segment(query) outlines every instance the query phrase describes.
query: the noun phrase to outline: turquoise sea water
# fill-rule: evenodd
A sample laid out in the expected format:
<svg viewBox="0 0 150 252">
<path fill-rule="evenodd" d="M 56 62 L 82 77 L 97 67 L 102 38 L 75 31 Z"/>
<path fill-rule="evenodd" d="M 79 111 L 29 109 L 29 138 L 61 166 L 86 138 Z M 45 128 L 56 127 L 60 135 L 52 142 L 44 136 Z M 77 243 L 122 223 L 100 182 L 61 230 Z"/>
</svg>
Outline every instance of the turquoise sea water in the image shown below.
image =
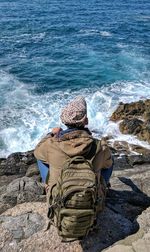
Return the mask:
<svg viewBox="0 0 150 252">
<path fill-rule="evenodd" d="M 3 156 L 16 151 L 25 151 L 33 148 L 40 138 L 53 127 L 60 124 L 59 115 L 62 107 L 75 96 L 80 94 L 84 95 L 88 103 L 89 128 L 98 136 L 111 134 L 116 139 L 126 139 L 131 142 L 138 143 L 136 139 L 129 136 L 123 136 L 119 133 L 118 125 L 109 122 L 109 116 L 116 107 L 119 101 L 129 102 L 150 97 L 150 4 L 149 0 L 77 0 L 35 0 L 31 1 L 27 0 L 0 0 L 0 36 L 0 155 Z"/>
</svg>

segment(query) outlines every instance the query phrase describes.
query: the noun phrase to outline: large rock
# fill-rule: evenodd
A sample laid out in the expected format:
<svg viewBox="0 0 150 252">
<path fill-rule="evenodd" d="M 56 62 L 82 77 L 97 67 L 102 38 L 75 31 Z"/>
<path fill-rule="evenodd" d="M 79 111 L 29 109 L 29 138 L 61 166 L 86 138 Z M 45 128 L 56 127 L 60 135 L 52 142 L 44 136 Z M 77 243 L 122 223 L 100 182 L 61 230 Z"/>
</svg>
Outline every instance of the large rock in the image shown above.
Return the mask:
<svg viewBox="0 0 150 252">
<path fill-rule="evenodd" d="M 140 131 L 141 133 L 142 128 L 144 124 L 144 122 L 143 121 L 136 118 L 132 118 L 134 119 L 125 119 L 120 123 L 119 127 L 122 133 L 126 134 L 130 134 L 137 135 Z"/>
<path fill-rule="evenodd" d="M 23 178 L 18 178 L 14 180 L 6 186 L 5 184 L 5 186 L 1 188 L 0 203 L 0 213 L 11 207 L 24 202 L 41 201 L 46 201 L 46 198 L 44 188 L 40 183 L 36 181 L 31 178 L 25 177 L 21 177 Z"/>
<path fill-rule="evenodd" d="M 35 163 L 33 164 L 31 164 L 28 168 L 25 175 L 28 177 L 33 177 L 38 178 L 40 173 L 37 167 L 37 164 Z"/>
<path fill-rule="evenodd" d="M 115 170 L 111 180 L 112 187 L 107 194 L 106 207 L 104 211 L 98 215 L 97 221 L 97 225 L 93 231 L 83 240 L 69 243 L 62 243 L 55 227 L 51 226 L 49 230 L 46 231 L 48 221 L 46 217 L 47 209 L 46 203 L 42 202 L 22 203 L 4 212 L 1 216 L 1 221 L 0 228 L 1 236 L 0 240 L 1 242 L 0 247 L 2 252 L 17 251 L 21 251 L 26 252 L 30 251 L 45 252 L 51 251 L 52 252 L 56 251 L 62 252 L 66 251 L 71 252 L 99 252 L 115 244 L 114 247 L 108 249 L 113 249 L 117 248 L 117 252 L 121 249 L 128 252 L 134 248 L 136 252 L 139 252 L 139 246 L 146 247 L 148 238 L 150 225 L 149 221 L 150 191 L 149 183 L 150 175 L 150 164 L 137 164 L 124 169 Z M 14 193 L 17 187 L 18 189 L 18 183 L 16 179 L 16 183 L 10 183 L 7 189 L 9 193 L 11 189 Z M 32 224 L 28 221 L 28 215 L 34 220 Z M 17 229 L 21 231 L 17 233 L 15 226 L 15 219 L 17 223 Z M 27 222 L 25 222 L 25 218 L 27 218 Z M 9 223 L 11 223 L 11 227 L 10 229 Z M 26 234 L 23 230 L 27 230 Z"/>
<path fill-rule="evenodd" d="M 144 100 L 146 101 L 141 100 L 137 102 L 128 103 L 124 103 L 120 102 L 118 108 L 113 113 L 110 119 L 114 121 L 118 121 L 120 120 L 133 118 L 135 115 L 135 117 L 139 117 L 144 116 L 145 121 L 150 119 L 150 99 Z"/>
<path fill-rule="evenodd" d="M 2 228 L 7 230 L 11 233 L 12 239 L 16 240 L 18 242 L 22 240 L 22 239 L 26 239 L 30 237 L 35 233 L 42 229 L 43 228 L 45 223 L 43 217 L 37 213 L 28 212 L 28 213 L 21 214 L 17 216 L 0 216 L 0 221 Z"/>
<path fill-rule="evenodd" d="M 30 238 L 36 233 L 43 229 L 45 225 L 46 221 L 46 219 L 44 215 L 45 211 L 43 211 L 47 208 L 42 208 L 43 205 L 46 206 L 44 202 L 43 204 L 40 203 L 27 203 L 19 205 L 18 206 L 8 210 L 5 214 L 0 216 L 0 230 L 1 234 L 0 239 L 0 251 L 8 252 L 12 252 L 23 251 L 19 248 L 18 244 L 22 241 L 26 241 L 26 239 Z M 33 249 L 28 251 L 34 251 L 34 247 Z M 42 217 L 41 213 L 42 211 L 43 215 Z"/>
<path fill-rule="evenodd" d="M 26 206 L 25 204 L 19 205 L 14 208 L 9 210 L 2 215 L 0 220 L 1 222 L 2 245 L 3 243 L 2 251 L 11 251 L 9 248 L 10 244 L 14 244 L 16 250 L 22 249 L 22 251 L 42 251 L 46 252 L 51 251 L 57 251 L 61 252 L 66 251 L 100 251 L 104 247 L 110 245 L 114 241 L 119 240 L 134 232 L 136 230 L 136 226 L 132 222 L 126 218 L 108 208 L 107 207 L 103 213 L 99 215 L 98 219 L 98 223 L 96 228 L 93 232 L 88 235 L 88 237 L 81 242 L 77 241 L 70 243 L 62 243 L 61 238 L 57 235 L 57 231 L 55 227 L 51 226 L 49 230 L 45 231 L 47 226 L 46 215 L 46 203 L 34 203 L 34 206 L 27 202 Z M 35 220 L 33 225 L 27 220 Z M 41 231 L 41 227 L 45 218 L 43 229 Z M 37 232 L 38 227 L 40 231 Z M 18 229 L 21 232 L 17 232 Z M 26 233 L 22 231 L 26 230 Z"/>
<path fill-rule="evenodd" d="M 6 158 L 0 158 L 0 176 L 4 175 L 5 173 L 6 167 L 7 169 L 6 162 Z"/>
<path fill-rule="evenodd" d="M 28 151 L 30 152 L 18 153 L 14 153 L 10 155 L 9 155 L 7 159 L 1 158 L 0 161 L 0 176 L 5 175 L 23 175 L 21 176 L 25 175 L 27 170 L 28 166 L 36 162 L 35 158 L 33 154 L 33 151 Z"/>
<path fill-rule="evenodd" d="M 127 143 L 129 142 L 116 140 L 112 142 L 110 143 L 112 144 L 109 143 L 111 150 L 114 155 L 116 155 L 116 154 L 120 156 L 121 155 L 133 156 L 134 155 L 135 157 L 135 153 L 141 160 L 143 160 L 147 157 L 148 162 L 150 162 L 150 149 L 146 148 L 145 147 L 133 144 L 129 143 L 131 144 Z M 143 155 L 138 155 L 141 154 Z"/>
<path fill-rule="evenodd" d="M 150 123 L 144 122 L 143 121 L 136 118 L 131 118 L 133 119 L 125 119 L 120 123 L 119 127 L 120 131 L 124 134 L 132 134 L 138 136 L 139 139 L 142 140 L 146 141 L 150 143 Z"/>
<path fill-rule="evenodd" d="M 103 251 L 110 252 L 132 252 L 149 252 L 150 248 L 150 207 L 144 211 L 137 219 L 137 221 L 139 224 L 139 228 L 138 232 L 132 235 L 127 237 L 124 239 L 119 241 L 112 246 L 105 250 Z"/>
<path fill-rule="evenodd" d="M 40 178 L 33 152 L 21 153 L 16 153 L 11 155 L 6 159 L 0 159 L 0 213 L 2 213 L 0 217 L 0 250 L 3 252 L 17 252 L 21 251 L 26 252 L 30 251 L 45 252 L 51 251 L 86 252 L 99 252 L 104 250 L 114 252 L 112 251 L 142 252 L 140 251 L 148 252 L 150 232 L 150 150 L 145 148 L 123 142 L 116 141 L 111 149 L 114 157 L 114 171 L 111 180 L 112 188 L 107 192 L 106 205 L 105 210 L 97 216 L 97 225 L 93 231 L 83 240 L 70 243 L 62 243 L 55 227 L 51 226 L 49 230 L 46 230 L 48 222 L 46 216 L 47 212 L 47 208 L 45 192 L 43 186 L 38 182 Z M 127 107 L 122 104 L 118 113 L 121 117 L 123 107 L 129 121 L 133 119 L 133 123 L 130 128 L 132 134 L 137 134 L 137 129 L 139 125 L 143 128 L 146 119 L 149 124 L 149 100 L 136 104 L 132 104 L 133 110 L 129 112 L 130 104 Z M 141 119 L 142 113 L 144 118 Z M 141 128 L 139 133 L 142 134 Z"/>
<path fill-rule="evenodd" d="M 123 104 L 125 103 L 120 103 L 117 109 L 113 113 L 110 119 L 114 121 L 121 121 L 119 125 L 120 131 L 125 134 L 131 134 L 135 135 L 141 140 L 148 141 L 146 142 L 150 143 L 150 99 L 147 100 L 130 103 Z"/>
</svg>

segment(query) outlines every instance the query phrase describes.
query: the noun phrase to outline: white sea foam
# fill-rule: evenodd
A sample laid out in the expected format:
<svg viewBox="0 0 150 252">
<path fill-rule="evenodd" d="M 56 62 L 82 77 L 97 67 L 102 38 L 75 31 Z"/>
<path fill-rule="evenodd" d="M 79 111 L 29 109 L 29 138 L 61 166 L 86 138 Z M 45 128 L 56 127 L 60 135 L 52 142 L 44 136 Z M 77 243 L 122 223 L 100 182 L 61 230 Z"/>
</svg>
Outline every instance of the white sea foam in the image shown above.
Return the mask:
<svg viewBox="0 0 150 252">
<path fill-rule="evenodd" d="M 8 41 L 6 42 L 10 41 L 13 42 L 11 41 L 15 41 L 15 43 L 19 44 L 23 42 L 26 43 L 26 42 L 30 43 L 28 42 L 36 43 L 44 39 L 46 35 L 46 32 L 41 32 L 37 33 L 23 33 L 18 35 L 18 34 L 12 36 L 10 33 L 10 36 L 2 36 L 0 40 L 1 42 Z"/>
<path fill-rule="evenodd" d="M 135 20 L 141 21 L 145 21 L 143 22 L 148 21 L 149 23 L 150 20 L 150 16 L 148 15 L 138 15 L 140 16 L 135 16 Z"/>
<path fill-rule="evenodd" d="M 112 34 L 110 32 L 106 31 L 100 31 L 100 35 L 104 37 L 112 37 Z"/>
<path fill-rule="evenodd" d="M 117 47 L 120 48 L 127 48 L 129 46 L 127 44 L 119 43 L 117 43 Z"/>
<path fill-rule="evenodd" d="M 97 29 L 82 29 L 79 31 L 80 37 L 81 35 L 84 36 L 94 35 L 98 34 L 99 36 L 99 34 L 104 37 L 112 37 L 112 33 L 111 33 L 108 31 L 100 31 Z"/>
<path fill-rule="evenodd" d="M 66 104 L 76 96 L 82 94 L 86 99 L 88 106 L 89 127 L 95 136 L 99 137 L 108 135 L 112 135 L 116 140 L 125 140 L 133 144 L 139 144 L 146 147 L 150 147 L 147 143 L 139 141 L 137 138 L 130 135 L 122 135 L 119 130 L 118 124 L 109 121 L 110 116 L 117 106 L 120 101 L 125 102 L 129 102 L 136 101 L 140 99 L 150 98 L 150 87 L 149 83 L 144 82 L 121 82 L 99 88 L 84 89 L 71 93 L 69 89 L 64 92 L 52 92 L 40 95 L 34 94 L 34 87 L 30 88 L 25 84 L 20 82 L 11 75 L 4 72 L 0 72 L 0 87 L 1 91 L 0 108 L 0 157 L 18 151 L 26 151 L 34 148 L 40 138 L 50 131 L 52 127 L 59 126 L 65 127 L 61 123 L 59 117 L 60 112 L 63 106 Z"/>
<path fill-rule="evenodd" d="M 90 36 L 94 35 L 99 34 L 99 30 L 97 29 L 82 29 L 79 31 L 79 35 L 82 36 Z"/>
</svg>

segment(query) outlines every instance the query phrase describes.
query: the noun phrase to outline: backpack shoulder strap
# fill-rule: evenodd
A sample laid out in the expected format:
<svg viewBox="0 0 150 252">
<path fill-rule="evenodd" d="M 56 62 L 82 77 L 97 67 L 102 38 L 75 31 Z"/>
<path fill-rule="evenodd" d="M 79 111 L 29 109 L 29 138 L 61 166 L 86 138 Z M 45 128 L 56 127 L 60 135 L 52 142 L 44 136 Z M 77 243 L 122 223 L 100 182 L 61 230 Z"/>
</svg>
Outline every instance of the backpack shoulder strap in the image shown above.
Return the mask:
<svg viewBox="0 0 150 252">
<path fill-rule="evenodd" d="M 97 153 L 100 151 L 101 147 L 101 141 L 97 139 L 93 139 L 93 142 L 91 148 L 89 152 L 85 157 L 92 165 L 92 163 Z"/>
</svg>

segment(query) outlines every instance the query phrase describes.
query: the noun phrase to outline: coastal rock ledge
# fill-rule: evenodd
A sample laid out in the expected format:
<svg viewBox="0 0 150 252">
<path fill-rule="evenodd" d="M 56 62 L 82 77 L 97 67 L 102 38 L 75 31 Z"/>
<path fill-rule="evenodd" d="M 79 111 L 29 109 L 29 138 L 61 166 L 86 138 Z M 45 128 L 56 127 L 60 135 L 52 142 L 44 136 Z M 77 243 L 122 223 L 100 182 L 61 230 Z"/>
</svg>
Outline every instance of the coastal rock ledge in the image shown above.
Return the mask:
<svg viewBox="0 0 150 252">
<path fill-rule="evenodd" d="M 111 252 L 150 252 L 150 156 L 148 151 L 136 155 L 125 150 L 124 146 L 120 147 L 112 148 L 114 159 L 114 171 L 111 180 L 111 187 L 107 194 L 105 210 L 97 216 L 97 225 L 93 231 L 83 240 L 69 243 L 63 243 L 57 233 L 56 227 L 52 226 L 47 230 L 48 221 L 46 216 L 47 210 L 46 197 L 44 189 L 40 181 L 40 176 L 37 168 L 36 161 L 33 155 L 33 151 L 22 153 L 16 153 L 12 154 L 7 158 L 0 158 L 0 230 L 1 234 L 0 239 L 0 251 L 5 252 L 50 252 L 65 252 L 98 252 L 102 251 Z M 112 115 L 112 118 L 120 118 L 114 120 L 120 120 L 122 112 L 117 112 L 120 116 Z M 129 113 L 125 110 L 124 116 L 121 120 L 127 118 Z"/>
<path fill-rule="evenodd" d="M 116 110 L 112 115 L 110 119 L 115 122 L 120 121 L 119 127 L 121 132 L 124 134 L 132 134 L 136 136 L 141 140 L 148 141 L 146 142 L 150 143 L 150 99 L 144 100 L 146 101 L 141 100 L 137 102 L 127 103 L 123 103 L 121 102 Z"/>
</svg>

